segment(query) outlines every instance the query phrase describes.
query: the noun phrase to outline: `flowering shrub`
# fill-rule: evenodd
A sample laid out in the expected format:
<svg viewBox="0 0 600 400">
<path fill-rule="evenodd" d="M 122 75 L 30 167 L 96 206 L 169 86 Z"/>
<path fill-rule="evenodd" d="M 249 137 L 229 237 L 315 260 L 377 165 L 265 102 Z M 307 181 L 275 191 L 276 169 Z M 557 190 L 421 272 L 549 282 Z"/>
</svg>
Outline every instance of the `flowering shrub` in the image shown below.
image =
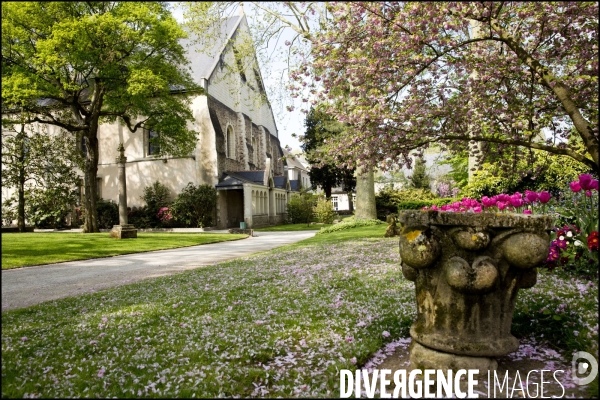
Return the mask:
<svg viewBox="0 0 600 400">
<path fill-rule="evenodd" d="M 160 208 L 157 214 L 157 218 L 163 223 L 169 223 L 173 218 L 173 216 L 171 210 L 167 207 L 164 207 Z"/>
<path fill-rule="evenodd" d="M 598 271 L 597 267 L 598 263 L 598 181 L 594 179 L 588 174 L 581 174 L 578 180 L 569 184 L 570 191 L 565 192 L 555 208 L 558 218 L 558 225 L 563 225 L 562 228 L 555 228 L 552 234 L 553 239 L 546 262 L 548 267 L 552 269 L 560 265 L 581 274 L 596 275 Z"/>
<path fill-rule="evenodd" d="M 526 190 L 524 195 L 518 192 L 511 195 L 507 194 L 499 194 L 491 197 L 485 196 L 478 200 L 465 197 L 460 201 L 439 207 L 435 205 L 428 207 L 422 209 L 452 212 L 502 212 L 531 214 L 536 213 L 551 213 L 557 217 L 556 226 L 552 233 L 552 240 L 546 264 L 548 268 L 552 269 L 560 265 L 577 272 L 588 275 L 597 273 L 599 240 L 598 235 L 598 180 L 592 178 L 591 174 L 580 174 L 578 180 L 569 184 L 570 191 L 563 193 L 560 198 L 551 203 L 553 196 L 547 191 L 534 192 Z"/>
</svg>

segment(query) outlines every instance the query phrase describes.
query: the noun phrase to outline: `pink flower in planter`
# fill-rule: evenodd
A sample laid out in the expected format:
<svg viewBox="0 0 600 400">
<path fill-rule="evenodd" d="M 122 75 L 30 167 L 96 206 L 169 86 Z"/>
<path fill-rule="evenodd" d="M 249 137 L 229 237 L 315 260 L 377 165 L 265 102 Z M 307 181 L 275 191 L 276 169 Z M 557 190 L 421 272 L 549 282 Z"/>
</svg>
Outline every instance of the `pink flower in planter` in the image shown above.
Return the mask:
<svg viewBox="0 0 600 400">
<path fill-rule="evenodd" d="M 497 203 L 498 209 L 502 211 L 503 210 L 506 208 L 507 205 L 508 204 L 502 201 L 498 201 Z"/>
<path fill-rule="evenodd" d="M 579 182 L 577 181 L 575 181 L 570 183 L 570 187 L 573 193 L 574 192 L 579 192 L 581 190 L 581 186 Z"/>
<path fill-rule="evenodd" d="M 525 198 L 527 203 L 533 203 L 537 201 L 538 201 L 539 195 L 538 197 L 538 193 L 532 191 L 526 190 L 525 193 Z"/>
<path fill-rule="evenodd" d="M 546 191 L 543 191 L 539 193 L 539 201 L 544 204 L 548 202 L 551 198 L 552 197 L 550 193 Z"/>
<path fill-rule="evenodd" d="M 517 192 L 518 193 L 516 193 L 510 197 L 510 204 L 514 207 L 521 207 L 524 203 L 522 197 L 521 199 L 521 194 Z"/>
<path fill-rule="evenodd" d="M 510 196 L 507 194 L 504 193 L 497 195 L 497 200 L 505 203 L 509 203 L 510 201 Z"/>
<path fill-rule="evenodd" d="M 581 186 L 582 189 L 587 190 L 588 190 L 592 188 L 591 183 L 592 185 L 592 176 L 589 174 L 583 174 L 579 175 L 579 182 Z"/>
<path fill-rule="evenodd" d="M 592 192 L 590 190 L 586 190 L 585 195 L 588 197 L 592 197 Z"/>
<path fill-rule="evenodd" d="M 599 181 L 595 179 L 594 178 L 591 182 L 590 187 L 590 189 L 598 190 L 599 188 Z"/>
<path fill-rule="evenodd" d="M 532 211 L 528 209 L 524 209 L 526 210 L 523 210 L 523 214 L 527 214 L 531 215 L 532 213 Z"/>
<path fill-rule="evenodd" d="M 480 213 L 482 212 L 482 208 L 479 206 L 475 206 L 477 207 L 473 207 L 473 211 L 476 213 Z"/>
<path fill-rule="evenodd" d="M 483 196 L 481 200 L 482 203 L 484 207 L 492 207 L 496 205 L 496 199 L 487 197 L 488 196 Z"/>
</svg>

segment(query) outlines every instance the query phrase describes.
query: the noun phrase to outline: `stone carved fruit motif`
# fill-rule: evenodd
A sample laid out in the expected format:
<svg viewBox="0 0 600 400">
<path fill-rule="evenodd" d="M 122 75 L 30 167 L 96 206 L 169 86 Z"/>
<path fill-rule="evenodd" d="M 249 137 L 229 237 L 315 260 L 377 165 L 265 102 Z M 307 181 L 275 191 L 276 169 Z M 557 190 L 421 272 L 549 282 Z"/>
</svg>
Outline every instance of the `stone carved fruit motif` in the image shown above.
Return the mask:
<svg viewBox="0 0 600 400">
<path fill-rule="evenodd" d="M 430 266 L 439 256 L 441 252 L 441 247 L 437 232 L 431 228 L 424 228 L 422 229 L 414 227 L 407 231 L 403 231 L 400 236 L 400 255 L 403 262 L 414 268 L 425 268 Z"/>
</svg>

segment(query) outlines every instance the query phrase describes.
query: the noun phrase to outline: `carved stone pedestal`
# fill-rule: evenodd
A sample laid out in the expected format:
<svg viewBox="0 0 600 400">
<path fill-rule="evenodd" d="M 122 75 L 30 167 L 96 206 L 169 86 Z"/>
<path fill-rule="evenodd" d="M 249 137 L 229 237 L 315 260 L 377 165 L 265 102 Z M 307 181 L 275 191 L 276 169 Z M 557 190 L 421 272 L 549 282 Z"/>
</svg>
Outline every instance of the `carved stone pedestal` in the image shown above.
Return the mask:
<svg viewBox="0 0 600 400">
<path fill-rule="evenodd" d="M 135 229 L 134 225 L 130 224 L 123 225 L 114 225 L 110 232 L 110 236 L 114 238 L 120 239 L 133 238 L 137 238 L 137 229 Z"/>
<path fill-rule="evenodd" d="M 546 259 L 550 243 L 549 231 L 553 225 L 552 217 L 511 214 L 481 213 L 458 213 L 431 211 L 405 211 L 398 216 L 402 227 L 400 238 L 400 252 L 403 276 L 416 283 L 417 318 L 409 331 L 415 343 L 410 352 L 411 368 L 460 369 L 495 369 L 497 364 L 494 358 L 517 350 L 519 342 L 510 332 L 518 290 L 535 286 L 538 267 Z"/>
</svg>

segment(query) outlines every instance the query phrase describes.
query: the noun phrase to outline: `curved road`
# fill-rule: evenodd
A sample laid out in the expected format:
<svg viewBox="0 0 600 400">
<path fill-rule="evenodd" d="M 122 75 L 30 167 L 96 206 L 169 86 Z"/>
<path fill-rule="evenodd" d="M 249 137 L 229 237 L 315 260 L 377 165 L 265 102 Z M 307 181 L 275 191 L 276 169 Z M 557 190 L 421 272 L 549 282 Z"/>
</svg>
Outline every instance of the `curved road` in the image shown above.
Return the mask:
<svg viewBox="0 0 600 400">
<path fill-rule="evenodd" d="M 313 236 L 316 231 L 299 231 L 295 232 L 255 232 L 257 236 L 235 241 L 224 242 L 174 249 L 156 251 L 111 257 L 20 268 L 2 271 L 2 311 L 30 306 L 47 301 L 91 292 L 110 287 L 117 286 L 149 278 L 166 275 L 217 263 L 271 249 L 284 245 L 297 242 Z"/>
</svg>

